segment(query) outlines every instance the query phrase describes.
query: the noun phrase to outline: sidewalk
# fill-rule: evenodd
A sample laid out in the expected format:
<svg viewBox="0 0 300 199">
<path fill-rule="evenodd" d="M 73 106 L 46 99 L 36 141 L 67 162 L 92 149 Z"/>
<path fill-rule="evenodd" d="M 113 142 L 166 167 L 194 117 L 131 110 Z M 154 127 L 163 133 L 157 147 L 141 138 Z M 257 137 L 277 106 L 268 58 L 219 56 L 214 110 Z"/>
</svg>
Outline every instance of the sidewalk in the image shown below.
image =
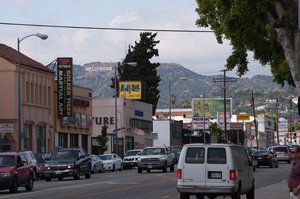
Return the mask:
<svg viewBox="0 0 300 199">
<path fill-rule="evenodd" d="M 270 186 L 265 187 L 258 189 L 256 189 L 255 194 L 255 198 L 258 199 L 289 199 L 289 190 L 287 186 L 287 182 L 286 181 L 282 181 L 282 182 L 270 185 Z"/>
</svg>

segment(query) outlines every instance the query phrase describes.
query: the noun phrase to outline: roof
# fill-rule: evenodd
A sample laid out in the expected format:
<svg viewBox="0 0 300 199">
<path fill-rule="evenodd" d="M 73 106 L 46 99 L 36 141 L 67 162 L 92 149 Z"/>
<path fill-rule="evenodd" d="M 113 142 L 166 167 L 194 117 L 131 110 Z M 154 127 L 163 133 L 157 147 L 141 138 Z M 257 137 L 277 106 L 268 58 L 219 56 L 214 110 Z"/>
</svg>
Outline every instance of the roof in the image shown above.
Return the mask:
<svg viewBox="0 0 300 199">
<path fill-rule="evenodd" d="M 46 72 L 53 73 L 55 72 L 53 71 L 42 64 L 28 57 L 20 52 L 20 65 L 26 66 L 30 68 L 32 68 Z M 18 51 L 4 44 L 1 44 L 0 42 L 0 57 L 12 63 L 12 64 L 16 64 L 17 62 L 17 55 Z"/>
</svg>

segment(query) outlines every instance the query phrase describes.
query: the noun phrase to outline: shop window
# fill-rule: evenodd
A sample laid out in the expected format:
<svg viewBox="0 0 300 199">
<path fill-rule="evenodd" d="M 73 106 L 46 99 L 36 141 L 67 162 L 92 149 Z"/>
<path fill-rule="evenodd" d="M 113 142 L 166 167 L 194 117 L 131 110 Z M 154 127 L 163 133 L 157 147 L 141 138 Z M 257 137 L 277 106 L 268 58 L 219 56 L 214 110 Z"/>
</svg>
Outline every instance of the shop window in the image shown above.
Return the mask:
<svg viewBox="0 0 300 199">
<path fill-rule="evenodd" d="M 25 150 L 32 150 L 32 124 L 25 124 L 24 127 L 23 137 L 24 147 Z"/>
<path fill-rule="evenodd" d="M 46 151 L 46 129 L 44 125 L 39 125 L 37 126 L 36 127 L 36 137 L 37 141 L 36 139 L 37 147 L 37 153 L 45 153 Z"/>
</svg>

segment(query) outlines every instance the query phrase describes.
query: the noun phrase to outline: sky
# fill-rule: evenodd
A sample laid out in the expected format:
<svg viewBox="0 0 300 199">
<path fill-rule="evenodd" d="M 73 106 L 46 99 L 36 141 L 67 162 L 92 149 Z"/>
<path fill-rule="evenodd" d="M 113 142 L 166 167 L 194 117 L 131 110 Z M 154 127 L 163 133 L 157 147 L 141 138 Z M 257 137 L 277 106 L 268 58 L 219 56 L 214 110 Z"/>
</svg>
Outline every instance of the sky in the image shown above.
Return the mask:
<svg viewBox="0 0 300 199">
<path fill-rule="evenodd" d="M 210 30 L 197 27 L 195 23 L 197 18 L 196 7 L 196 0 L 75 0 L 0 0 L 0 23 L 34 24 L 43 25 L 111 28 L 182 30 Z M 115 62 L 122 61 L 125 57 L 128 46 L 133 44 L 140 39 L 140 31 L 124 31 L 58 28 L 49 27 L 13 26 L 0 24 L 0 42 L 13 48 L 17 49 L 17 40 L 32 34 L 41 33 L 49 35 L 47 40 L 42 40 L 36 37 L 28 37 L 20 42 L 20 51 L 40 63 L 47 65 L 58 57 L 73 57 L 73 63 L 81 65 L 93 62 Z M 180 32 L 157 32 L 156 40 L 161 42 L 156 46 L 159 52 L 159 57 L 152 58 L 151 62 L 170 63 L 177 63 L 194 72 L 206 76 L 222 74 L 221 70 L 225 69 L 226 59 L 231 54 L 231 47 L 229 41 L 225 41 L 222 45 L 218 44 L 213 33 L 209 32 L 184 33 Z M 249 52 L 249 70 L 244 77 L 251 77 L 258 74 L 271 75 L 270 67 L 261 65 L 253 59 L 251 52 Z M 228 75 L 237 77 L 235 71 L 230 71 Z"/>
</svg>

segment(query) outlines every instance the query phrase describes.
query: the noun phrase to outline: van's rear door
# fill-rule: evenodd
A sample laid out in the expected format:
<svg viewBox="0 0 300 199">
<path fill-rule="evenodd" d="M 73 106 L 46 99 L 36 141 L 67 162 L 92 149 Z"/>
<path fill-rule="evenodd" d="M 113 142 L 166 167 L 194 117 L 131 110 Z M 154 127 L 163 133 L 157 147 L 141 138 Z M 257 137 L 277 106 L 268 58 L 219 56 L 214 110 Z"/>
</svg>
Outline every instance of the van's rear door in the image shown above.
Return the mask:
<svg viewBox="0 0 300 199">
<path fill-rule="evenodd" d="M 226 183 L 229 179 L 229 175 L 228 158 L 225 151 L 229 149 L 225 147 L 212 146 L 208 146 L 207 148 L 206 167 L 206 183 L 207 187 L 214 186 L 222 186 L 221 183 Z"/>
<path fill-rule="evenodd" d="M 186 150 L 186 155 L 184 159 L 185 162 L 182 171 L 182 177 L 184 185 L 194 185 L 196 184 L 200 186 L 202 185 L 205 186 L 206 173 L 205 168 L 205 146 L 189 146 Z"/>
</svg>

